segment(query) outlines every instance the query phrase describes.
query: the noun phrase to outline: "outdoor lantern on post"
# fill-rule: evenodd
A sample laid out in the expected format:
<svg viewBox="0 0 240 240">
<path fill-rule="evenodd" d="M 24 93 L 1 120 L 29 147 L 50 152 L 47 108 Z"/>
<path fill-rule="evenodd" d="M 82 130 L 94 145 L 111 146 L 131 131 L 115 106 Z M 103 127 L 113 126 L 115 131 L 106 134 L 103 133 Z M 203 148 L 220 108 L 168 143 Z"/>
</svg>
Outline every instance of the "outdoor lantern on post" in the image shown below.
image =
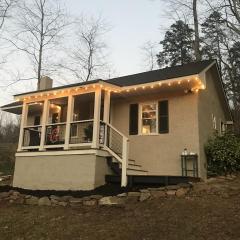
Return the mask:
<svg viewBox="0 0 240 240">
<path fill-rule="evenodd" d="M 188 153 L 186 148 L 185 148 L 181 155 L 181 162 L 182 172 L 182 176 L 185 176 L 198 177 L 198 155 L 194 153 Z"/>
</svg>

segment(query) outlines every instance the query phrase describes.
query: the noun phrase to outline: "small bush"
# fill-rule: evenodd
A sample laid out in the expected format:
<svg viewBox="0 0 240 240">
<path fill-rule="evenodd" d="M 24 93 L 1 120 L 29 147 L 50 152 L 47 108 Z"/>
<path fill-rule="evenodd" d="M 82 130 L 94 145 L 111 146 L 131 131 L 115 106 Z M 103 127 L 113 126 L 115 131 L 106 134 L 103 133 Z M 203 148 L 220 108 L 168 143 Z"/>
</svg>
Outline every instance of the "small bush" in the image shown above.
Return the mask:
<svg viewBox="0 0 240 240">
<path fill-rule="evenodd" d="M 226 135 L 219 136 L 217 135 L 210 139 L 209 140 L 205 147 L 206 157 L 207 155 L 208 171 L 210 172 L 219 175 L 232 173 L 240 170 L 240 138 L 237 137 L 232 134 L 224 134 Z"/>
</svg>

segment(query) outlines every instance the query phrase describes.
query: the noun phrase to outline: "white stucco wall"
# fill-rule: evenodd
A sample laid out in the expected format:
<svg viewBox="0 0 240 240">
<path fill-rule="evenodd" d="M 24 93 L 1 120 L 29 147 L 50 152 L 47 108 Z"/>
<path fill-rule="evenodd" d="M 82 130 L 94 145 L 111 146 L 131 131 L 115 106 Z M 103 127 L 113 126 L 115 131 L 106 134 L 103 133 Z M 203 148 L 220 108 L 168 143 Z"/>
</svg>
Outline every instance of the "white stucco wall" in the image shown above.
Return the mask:
<svg viewBox="0 0 240 240">
<path fill-rule="evenodd" d="M 86 155 L 70 155 L 48 156 L 33 156 L 35 157 L 28 156 L 20 157 L 16 157 L 15 169 L 13 182 L 13 186 L 26 189 L 39 190 L 90 190 L 105 184 L 105 175 L 109 173 L 109 169 L 107 165 L 106 158 L 94 155 L 95 154 L 90 154 Z"/>
</svg>

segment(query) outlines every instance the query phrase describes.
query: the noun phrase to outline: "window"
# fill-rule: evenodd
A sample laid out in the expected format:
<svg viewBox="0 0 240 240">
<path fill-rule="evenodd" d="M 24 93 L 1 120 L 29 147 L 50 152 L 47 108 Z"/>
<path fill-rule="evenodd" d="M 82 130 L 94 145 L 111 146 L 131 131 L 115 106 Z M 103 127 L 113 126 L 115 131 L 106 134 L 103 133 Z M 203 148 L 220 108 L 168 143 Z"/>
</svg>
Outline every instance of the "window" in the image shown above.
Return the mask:
<svg viewBox="0 0 240 240">
<path fill-rule="evenodd" d="M 149 103 L 147 104 L 143 104 L 141 105 L 140 120 L 140 130 L 142 134 L 152 134 L 157 133 L 157 103 Z"/>
</svg>

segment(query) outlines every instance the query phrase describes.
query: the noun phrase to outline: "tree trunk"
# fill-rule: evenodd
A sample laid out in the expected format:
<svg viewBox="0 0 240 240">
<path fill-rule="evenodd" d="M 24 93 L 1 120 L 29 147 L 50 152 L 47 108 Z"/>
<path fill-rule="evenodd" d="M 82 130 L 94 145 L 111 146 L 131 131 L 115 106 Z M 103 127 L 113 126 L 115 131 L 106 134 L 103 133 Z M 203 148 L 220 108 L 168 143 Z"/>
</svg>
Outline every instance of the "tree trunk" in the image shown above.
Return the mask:
<svg viewBox="0 0 240 240">
<path fill-rule="evenodd" d="M 194 31 L 195 35 L 194 46 L 195 57 L 196 61 L 200 61 L 201 59 L 200 49 L 200 45 L 199 28 L 198 16 L 197 7 L 197 0 L 193 0 L 193 8 L 194 24 Z"/>
<path fill-rule="evenodd" d="M 38 60 L 37 73 L 38 80 L 37 84 L 37 88 L 38 90 L 40 89 L 40 85 L 42 68 L 42 61 L 43 49 L 44 33 L 44 3 L 41 2 L 41 22 L 40 35 L 39 52 Z"/>
</svg>

